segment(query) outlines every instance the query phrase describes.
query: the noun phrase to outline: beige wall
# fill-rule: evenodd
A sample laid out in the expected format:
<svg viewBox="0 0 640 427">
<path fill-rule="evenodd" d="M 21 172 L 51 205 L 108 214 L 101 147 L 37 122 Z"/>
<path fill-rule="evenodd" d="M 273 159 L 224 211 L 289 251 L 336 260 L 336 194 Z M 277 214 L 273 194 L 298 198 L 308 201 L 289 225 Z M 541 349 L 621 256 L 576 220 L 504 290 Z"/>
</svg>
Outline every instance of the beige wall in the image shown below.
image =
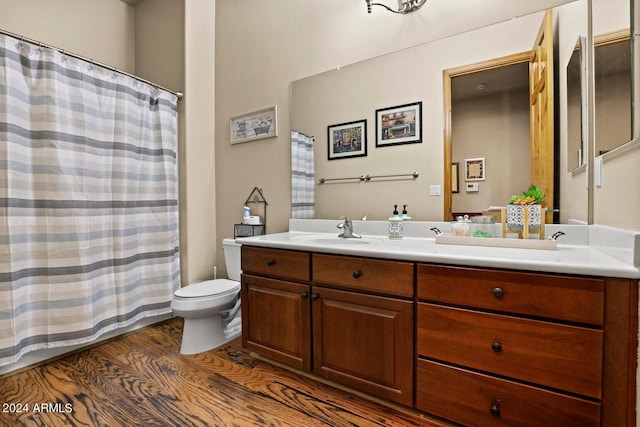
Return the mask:
<svg viewBox="0 0 640 427">
<path fill-rule="evenodd" d="M 289 91 L 291 82 L 312 75 L 484 25 L 510 19 L 528 12 L 523 9 L 515 10 L 517 3 L 529 12 L 558 2 L 487 2 L 467 1 L 461 6 L 471 13 L 452 16 L 437 3 L 429 3 L 417 13 L 397 16 L 376 7 L 373 14 L 367 14 L 364 2 L 337 0 L 312 1 L 280 0 L 276 2 L 219 0 L 217 4 L 216 38 L 216 187 L 218 240 L 233 233 L 233 224 L 241 220 L 242 204 L 254 185 L 262 188 L 269 203 L 267 232 L 286 231 L 290 210 L 290 114 Z M 427 185 L 441 183 L 443 173 L 442 125 L 426 127 L 424 150 L 413 161 L 426 160 L 421 165 L 421 177 L 411 192 L 416 202 L 407 202 L 416 218 L 442 218 L 442 199 L 425 197 Z M 229 118 L 273 104 L 278 105 L 279 121 L 279 137 L 231 146 L 229 142 Z M 359 208 L 352 203 L 341 203 L 339 197 L 333 197 L 335 212 L 326 213 L 332 217 L 345 214 L 357 217 L 368 213 L 374 218 L 388 216 L 390 203 L 398 198 L 390 196 L 397 187 L 386 184 L 377 184 L 389 197 L 384 202 Z M 431 104 L 423 110 L 439 124 L 442 113 L 441 70 L 432 69 L 428 76 L 423 76 L 420 88 Z M 345 198 L 359 202 L 375 200 L 352 190 Z M 388 164 L 388 170 L 407 169 L 411 172 L 414 168 L 401 160 L 401 165 Z M 406 68 L 396 73 L 415 80 L 415 70 Z M 404 146 L 395 151 L 412 152 L 420 148 Z M 218 266 L 223 262 L 218 253 Z M 468 61 L 475 61 L 472 52 Z M 383 169 L 366 168 L 375 172 Z M 395 150 L 385 148 L 389 154 Z M 532 46 L 533 39 L 525 45 Z"/>
<path fill-rule="evenodd" d="M 374 181 L 367 183 L 348 181 L 318 185 L 316 189 L 316 215 L 321 218 L 337 218 L 342 215 L 358 218 L 368 213 L 370 219 L 386 219 L 390 214 L 393 204 L 408 204 L 411 217 L 420 220 L 443 220 L 443 197 L 430 195 L 430 185 L 443 185 L 444 149 L 443 70 L 524 52 L 531 50 L 542 20 L 542 12 L 399 51 L 292 82 L 291 127 L 316 137 L 316 178 L 333 178 L 366 175 L 380 175 L 417 172 L 421 176 L 416 180 Z M 500 122 L 505 116 L 497 117 L 491 134 L 479 133 L 488 128 L 486 117 L 475 122 L 467 135 L 454 132 L 462 141 L 472 134 L 474 140 L 522 140 L 521 151 L 498 157 L 487 149 L 466 157 L 486 157 L 488 171 L 517 170 L 521 172 L 519 180 L 510 179 L 511 187 L 487 187 L 487 181 L 479 182 L 482 191 L 468 195 L 464 192 L 453 196 L 456 200 L 467 197 L 477 212 L 491 205 L 503 205 L 512 191 L 518 193 L 529 186 L 528 160 L 523 167 L 517 167 L 518 159 L 528 159 L 528 99 L 525 95 L 521 110 L 522 133 L 509 135 Z M 416 101 L 423 102 L 423 143 L 375 148 L 375 109 Z M 368 119 L 368 153 L 366 157 L 327 161 L 327 125 L 361 119 Z M 563 32 L 582 23 L 582 34 L 586 34 L 586 2 L 577 2 L 560 7 L 571 19 L 556 19 Z M 587 217 L 586 199 L 587 192 L 561 191 L 567 199 L 561 205 L 583 208 L 581 218 Z M 560 83 L 558 92 L 566 92 L 565 83 Z M 574 178 L 568 177 L 565 184 L 573 184 Z M 569 49 L 575 46 L 575 31 Z M 510 110 L 513 106 L 502 104 L 503 109 Z M 454 205 L 454 210 L 467 210 L 460 206 Z M 583 13 L 576 18 L 576 7 Z M 506 166 L 495 167 L 501 161 Z"/>
<path fill-rule="evenodd" d="M 0 0 L 0 28 L 6 31 L 51 45 L 117 68 L 132 74 L 135 70 L 135 9 L 120 1 L 108 0 L 57 0 L 53 2 L 49 0 Z"/>
<path fill-rule="evenodd" d="M 452 105 L 452 162 L 460 162 L 460 192 L 452 195 L 452 212 L 481 212 L 491 206 L 505 206 L 511 194 L 519 194 L 530 186 L 529 101 L 528 90 L 525 86 L 522 90 L 458 101 Z M 486 180 L 478 182 L 479 192 L 467 192 L 465 188 L 465 179 L 464 162 L 466 158 L 485 158 Z"/>
</svg>

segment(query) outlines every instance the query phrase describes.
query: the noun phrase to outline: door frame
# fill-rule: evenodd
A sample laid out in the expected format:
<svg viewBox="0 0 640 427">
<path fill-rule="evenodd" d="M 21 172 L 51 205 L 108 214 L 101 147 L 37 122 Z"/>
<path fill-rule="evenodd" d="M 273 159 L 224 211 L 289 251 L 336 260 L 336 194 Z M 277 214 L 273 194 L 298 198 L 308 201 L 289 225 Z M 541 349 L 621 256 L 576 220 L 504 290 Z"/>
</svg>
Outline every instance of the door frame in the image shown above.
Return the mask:
<svg viewBox="0 0 640 427">
<path fill-rule="evenodd" d="M 532 51 L 527 51 L 510 55 L 450 69 L 443 70 L 444 102 L 444 211 L 443 215 L 445 223 L 452 220 L 452 176 L 451 172 L 452 156 L 452 118 L 451 113 L 452 93 L 451 86 L 452 78 L 475 73 L 523 63 L 529 63 L 532 56 Z"/>
</svg>

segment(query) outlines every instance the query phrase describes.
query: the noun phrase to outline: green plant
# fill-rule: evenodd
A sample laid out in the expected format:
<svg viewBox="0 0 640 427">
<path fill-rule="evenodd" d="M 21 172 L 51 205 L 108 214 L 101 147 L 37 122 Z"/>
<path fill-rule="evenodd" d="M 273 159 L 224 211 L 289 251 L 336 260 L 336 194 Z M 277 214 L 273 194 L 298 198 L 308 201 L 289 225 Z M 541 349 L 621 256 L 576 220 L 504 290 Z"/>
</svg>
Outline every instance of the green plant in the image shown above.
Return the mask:
<svg viewBox="0 0 640 427">
<path fill-rule="evenodd" d="M 521 195 L 512 195 L 509 200 L 509 204 L 520 205 L 524 205 L 541 204 L 544 199 L 544 194 L 541 188 L 532 184 L 528 189 L 522 192 Z"/>
</svg>

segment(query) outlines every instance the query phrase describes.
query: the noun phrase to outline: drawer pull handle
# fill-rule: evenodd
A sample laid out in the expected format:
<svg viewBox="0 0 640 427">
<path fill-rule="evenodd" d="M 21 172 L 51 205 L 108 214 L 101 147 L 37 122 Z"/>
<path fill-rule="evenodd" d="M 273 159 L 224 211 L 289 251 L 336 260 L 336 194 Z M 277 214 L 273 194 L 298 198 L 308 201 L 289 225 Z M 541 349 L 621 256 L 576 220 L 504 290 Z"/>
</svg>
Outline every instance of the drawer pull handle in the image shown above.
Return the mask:
<svg viewBox="0 0 640 427">
<path fill-rule="evenodd" d="M 319 297 L 319 295 L 315 294 L 311 294 L 310 298 L 312 302 L 317 300 Z"/>
<path fill-rule="evenodd" d="M 499 287 L 497 287 L 492 290 L 492 294 L 497 298 L 502 298 L 504 295 L 504 291 Z"/>
<path fill-rule="evenodd" d="M 498 342 L 493 342 L 491 347 L 494 352 L 497 353 L 501 353 L 502 351 L 502 345 Z"/>
<path fill-rule="evenodd" d="M 300 299 L 305 299 L 309 296 L 308 292 L 305 292 L 301 293 L 300 297 L 302 298 Z"/>
<path fill-rule="evenodd" d="M 360 271 L 354 271 L 352 275 L 354 279 L 357 279 L 361 277 L 362 276 L 362 272 Z"/>
<path fill-rule="evenodd" d="M 497 417 L 498 417 L 501 415 L 500 408 L 495 404 L 493 404 L 490 408 L 489 410 L 492 416 Z"/>
<path fill-rule="evenodd" d="M 272 259 L 267 259 L 266 262 L 267 266 L 272 266 L 276 264 L 276 260 Z"/>
</svg>

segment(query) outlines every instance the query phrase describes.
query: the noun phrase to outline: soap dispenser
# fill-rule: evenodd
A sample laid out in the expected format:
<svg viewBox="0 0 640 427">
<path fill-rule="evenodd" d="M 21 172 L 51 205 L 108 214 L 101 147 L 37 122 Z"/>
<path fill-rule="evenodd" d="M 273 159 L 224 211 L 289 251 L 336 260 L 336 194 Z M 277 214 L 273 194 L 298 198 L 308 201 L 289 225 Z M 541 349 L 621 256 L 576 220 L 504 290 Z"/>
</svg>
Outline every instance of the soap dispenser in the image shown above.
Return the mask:
<svg viewBox="0 0 640 427">
<path fill-rule="evenodd" d="M 403 235 L 403 219 L 399 214 L 397 209 L 397 205 L 394 205 L 394 210 L 392 215 L 389 219 L 389 239 L 393 239 L 395 240 L 402 239 Z"/>
<path fill-rule="evenodd" d="M 401 218 L 402 218 L 403 221 L 408 221 L 412 219 L 410 215 L 408 214 L 407 209 L 406 209 L 408 205 L 403 205 L 403 209 Z"/>
</svg>

